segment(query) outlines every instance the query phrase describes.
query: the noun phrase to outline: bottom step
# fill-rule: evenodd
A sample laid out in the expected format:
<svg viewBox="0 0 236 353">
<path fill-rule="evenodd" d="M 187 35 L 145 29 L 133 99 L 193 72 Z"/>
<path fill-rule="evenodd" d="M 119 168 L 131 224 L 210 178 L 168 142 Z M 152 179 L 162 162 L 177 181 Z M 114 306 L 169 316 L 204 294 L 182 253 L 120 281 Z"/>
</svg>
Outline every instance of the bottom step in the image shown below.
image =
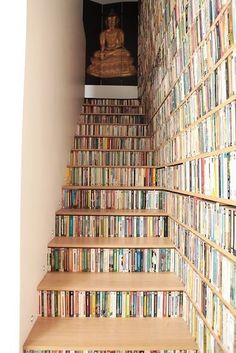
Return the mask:
<svg viewBox="0 0 236 353">
<path fill-rule="evenodd" d="M 106 318 L 38 318 L 27 339 L 24 345 L 24 351 L 57 350 L 103 350 L 115 351 L 126 350 L 198 350 L 194 338 L 190 335 L 186 322 L 181 318 Z"/>
</svg>

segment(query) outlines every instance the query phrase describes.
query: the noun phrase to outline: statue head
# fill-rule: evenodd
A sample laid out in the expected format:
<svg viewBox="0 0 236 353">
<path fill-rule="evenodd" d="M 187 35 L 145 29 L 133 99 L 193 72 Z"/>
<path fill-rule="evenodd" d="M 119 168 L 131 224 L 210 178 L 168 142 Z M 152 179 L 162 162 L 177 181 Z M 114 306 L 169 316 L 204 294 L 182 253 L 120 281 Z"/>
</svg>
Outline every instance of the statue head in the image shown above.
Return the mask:
<svg viewBox="0 0 236 353">
<path fill-rule="evenodd" d="M 119 22 L 119 18 L 117 14 L 115 13 L 113 9 L 112 8 L 110 12 L 106 18 L 105 23 L 107 28 L 112 29 L 116 28 L 118 26 Z"/>
</svg>

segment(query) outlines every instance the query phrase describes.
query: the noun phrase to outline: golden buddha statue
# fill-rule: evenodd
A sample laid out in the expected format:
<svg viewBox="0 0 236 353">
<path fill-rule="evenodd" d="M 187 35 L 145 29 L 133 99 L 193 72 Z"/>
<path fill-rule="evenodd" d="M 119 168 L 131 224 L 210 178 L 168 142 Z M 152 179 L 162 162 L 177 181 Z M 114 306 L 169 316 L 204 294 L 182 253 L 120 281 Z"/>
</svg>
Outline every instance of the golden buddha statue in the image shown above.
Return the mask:
<svg viewBox="0 0 236 353">
<path fill-rule="evenodd" d="M 91 59 L 91 65 L 88 67 L 87 72 L 89 74 L 96 77 L 105 78 L 124 77 L 136 75 L 136 70 L 133 64 L 133 60 L 128 50 L 124 48 L 124 32 L 118 27 L 119 19 L 117 15 L 112 12 L 107 17 L 105 22 L 107 27 L 100 35 L 100 50 L 96 51 Z"/>
</svg>

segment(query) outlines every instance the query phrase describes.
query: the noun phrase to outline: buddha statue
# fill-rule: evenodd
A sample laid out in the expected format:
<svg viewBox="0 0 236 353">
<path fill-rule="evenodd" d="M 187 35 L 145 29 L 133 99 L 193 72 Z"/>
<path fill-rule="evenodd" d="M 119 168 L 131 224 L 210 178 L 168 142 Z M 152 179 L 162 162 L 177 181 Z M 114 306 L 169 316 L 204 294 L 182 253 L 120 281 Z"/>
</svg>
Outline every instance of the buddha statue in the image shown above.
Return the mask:
<svg viewBox="0 0 236 353">
<path fill-rule="evenodd" d="M 87 70 L 87 73 L 93 76 L 103 78 L 125 77 L 130 76 L 136 75 L 136 70 L 133 64 L 133 60 L 128 50 L 124 48 L 124 32 L 118 27 L 119 19 L 117 15 L 112 11 L 107 17 L 105 22 L 107 29 L 101 32 L 100 37 L 100 50 L 96 51 L 91 59 L 91 63 Z"/>
</svg>

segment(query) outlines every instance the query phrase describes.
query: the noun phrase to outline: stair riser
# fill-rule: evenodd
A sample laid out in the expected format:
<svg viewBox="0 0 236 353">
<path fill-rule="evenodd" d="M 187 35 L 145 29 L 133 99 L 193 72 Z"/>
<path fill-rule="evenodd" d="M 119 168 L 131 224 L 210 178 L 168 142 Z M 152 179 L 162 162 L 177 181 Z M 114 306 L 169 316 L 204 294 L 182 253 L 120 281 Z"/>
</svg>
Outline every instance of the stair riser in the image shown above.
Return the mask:
<svg viewBox="0 0 236 353">
<path fill-rule="evenodd" d="M 82 167 L 75 167 L 73 168 L 67 168 L 66 173 L 66 184 L 85 186 L 118 186 L 129 186 L 127 187 L 136 186 L 157 186 L 158 182 L 157 174 L 159 169 L 153 168 L 125 168 L 127 167 L 120 168 L 116 168 L 108 167 L 104 168 Z"/>
<path fill-rule="evenodd" d="M 183 317 L 183 292 L 171 292 L 167 291 L 157 292 L 125 292 L 75 291 L 53 291 L 39 291 L 39 315 L 43 317 L 76 317 L 80 318 L 87 317 L 127 318 L 132 317 L 142 318 L 149 317 Z"/>
<path fill-rule="evenodd" d="M 48 248 L 48 271 L 51 272 L 128 272 L 175 272 L 175 258 L 176 254 L 174 249 L 99 249 L 65 248 Z"/>
<path fill-rule="evenodd" d="M 146 138 L 128 138 L 130 137 L 124 138 L 120 138 L 98 137 L 79 137 L 75 136 L 74 139 L 74 148 L 84 148 L 107 149 L 122 149 L 120 150 L 128 149 L 126 150 L 135 149 L 141 149 L 139 150 L 147 149 L 151 149 L 152 145 L 151 140 Z"/>
<path fill-rule="evenodd" d="M 134 137 L 139 136 L 146 136 L 147 134 L 147 126 L 145 125 L 135 125 L 131 126 L 125 125 L 112 125 L 106 124 L 108 125 L 90 124 L 81 123 L 77 125 L 77 135 L 96 135 L 107 136 L 111 136 L 113 135 L 117 137 L 120 136 Z"/>
<path fill-rule="evenodd" d="M 117 123 L 122 124 L 145 124 L 146 120 L 144 116 L 142 115 L 117 115 L 113 114 L 103 115 L 97 114 L 99 115 L 93 114 L 95 115 L 87 114 L 85 115 L 80 115 L 78 122 L 80 124 L 84 124 L 88 123 L 89 124 L 96 123 L 117 124 Z"/>
<path fill-rule="evenodd" d="M 84 166 L 90 165 L 105 166 L 103 165 L 109 166 L 113 165 L 114 166 L 151 166 L 156 165 L 156 157 L 155 153 L 149 152 L 133 152 L 125 151 L 127 152 L 119 151 L 102 152 L 96 151 L 72 151 L 70 154 L 70 165 L 86 165 Z"/>
<path fill-rule="evenodd" d="M 71 190 L 63 189 L 62 194 L 62 208 L 70 208 L 103 209 L 148 209 L 165 210 L 166 202 L 165 192 L 159 191 L 149 191 L 141 190 L 137 191 L 127 190 Z"/>
<path fill-rule="evenodd" d="M 138 216 L 140 217 L 118 216 L 63 216 L 57 215 L 55 227 L 56 231 L 56 236 L 69 236 L 74 237 L 81 236 L 94 237 L 98 236 L 105 237 L 109 236 L 116 237 L 143 237 L 147 236 L 151 237 L 164 236 L 168 235 L 167 217 L 146 217 Z"/>
</svg>

